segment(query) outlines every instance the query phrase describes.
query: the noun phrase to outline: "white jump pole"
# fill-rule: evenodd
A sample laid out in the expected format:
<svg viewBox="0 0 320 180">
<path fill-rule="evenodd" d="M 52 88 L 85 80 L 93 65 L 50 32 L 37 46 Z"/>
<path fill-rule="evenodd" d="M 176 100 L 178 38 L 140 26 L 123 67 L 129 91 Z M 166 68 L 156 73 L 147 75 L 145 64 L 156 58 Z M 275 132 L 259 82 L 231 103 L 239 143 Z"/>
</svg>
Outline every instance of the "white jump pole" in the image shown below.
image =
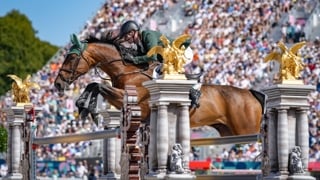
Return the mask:
<svg viewBox="0 0 320 180">
<path fill-rule="evenodd" d="M 103 139 L 115 137 L 120 137 L 120 130 L 119 128 L 115 128 L 115 129 L 106 130 L 102 131 L 98 131 L 90 133 L 73 134 L 65 135 L 50 137 L 34 138 L 33 140 L 33 144 L 39 144 L 37 145 L 46 144 L 50 144 L 65 143 L 69 143 L 82 141 L 86 141 L 98 139 Z"/>
</svg>

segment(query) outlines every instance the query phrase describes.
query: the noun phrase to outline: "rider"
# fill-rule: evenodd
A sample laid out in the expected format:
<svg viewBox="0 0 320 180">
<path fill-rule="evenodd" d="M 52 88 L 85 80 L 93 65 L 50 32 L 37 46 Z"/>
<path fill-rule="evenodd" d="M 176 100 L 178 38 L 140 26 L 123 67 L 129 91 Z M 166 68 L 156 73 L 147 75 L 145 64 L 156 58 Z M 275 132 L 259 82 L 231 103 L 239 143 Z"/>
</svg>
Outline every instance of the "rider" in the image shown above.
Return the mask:
<svg viewBox="0 0 320 180">
<path fill-rule="evenodd" d="M 140 30 L 140 26 L 134 21 L 131 20 L 127 21 L 122 25 L 120 29 L 119 38 L 126 42 L 134 46 L 131 48 L 135 48 L 138 52 L 138 56 L 134 56 L 129 54 L 125 57 L 127 60 L 131 60 L 134 64 L 138 64 L 145 63 L 151 61 L 158 61 L 162 63 L 162 58 L 161 56 L 153 55 L 149 57 L 147 56 L 147 52 L 152 48 L 156 46 L 163 46 L 163 44 L 160 38 L 163 35 L 160 32 L 151 30 Z M 189 39 L 182 44 L 183 45 L 187 48 L 188 48 L 191 42 L 191 39 Z M 169 40 L 172 41 L 171 37 Z"/>
<path fill-rule="evenodd" d="M 144 63 L 158 61 L 163 64 L 163 60 L 161 56 L 155 54 L 151 56 L 147 56 L 147 52 L 152 48 L 156 46 L 164 46 L 160 39 L 161 33 L 157 31 L 149 30 L 141 30 L 139 25 L 133 20 L 128 20 L 120 27 L 119 38 L 120 39 L 134 46 L 130 47 L 134 49 L 138 52 L 138 56 L 134 56 L 131 54 L 126 54 L 124 59 L 131 61 L 135 64 L 139 64 Z M 199 85 L 195 85 L 190 92 L 191 92 L 192 102 L 192 107 L 199 107 L 198 100 L 200 96 L 200 90 Z M 190 54 L 191 49 L 189 46 L 192 40 L 190 39 L 181 44 L 185 46 L 186 50 Z M 157 70 L 158 73 L 161 73 L 161 66 Z M 173 39 L 167 38 L 171 41 Z M 190 58 L 191 60 L 193 53 Z"/>
</svg>

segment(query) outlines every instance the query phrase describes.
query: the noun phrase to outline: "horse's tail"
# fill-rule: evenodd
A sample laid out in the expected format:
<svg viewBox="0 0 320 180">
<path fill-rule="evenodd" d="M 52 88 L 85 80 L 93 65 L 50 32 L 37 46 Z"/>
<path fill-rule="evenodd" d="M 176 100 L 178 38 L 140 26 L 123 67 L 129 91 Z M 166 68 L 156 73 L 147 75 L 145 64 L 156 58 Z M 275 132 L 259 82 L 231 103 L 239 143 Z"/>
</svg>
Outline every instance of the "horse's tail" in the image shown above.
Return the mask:
<svg viewBox="0 0 320 180">
<path fill-rule="evenodd" d="M 266 103 L 268 96 L 262 92 L 251 89 L 250 90 L 250 91 L 254 97 L 258 100 L 262 108 L 262 114 L 265 114 L 266 112 Z"/>
</svg>

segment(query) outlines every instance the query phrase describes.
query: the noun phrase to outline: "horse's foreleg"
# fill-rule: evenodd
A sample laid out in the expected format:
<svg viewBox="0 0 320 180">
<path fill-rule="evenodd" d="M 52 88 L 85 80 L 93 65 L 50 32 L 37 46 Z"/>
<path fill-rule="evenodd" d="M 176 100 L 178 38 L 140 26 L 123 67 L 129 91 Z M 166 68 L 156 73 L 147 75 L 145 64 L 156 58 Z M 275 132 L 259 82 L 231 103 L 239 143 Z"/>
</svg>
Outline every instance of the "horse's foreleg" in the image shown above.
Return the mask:
<svg viewBox="0 0 320 180">
<path fill-rule="evenodd" d="M 85 107 L 85 102 L 86 104 L 87 99 L 92 91 L 93 91 L 94 88 L 98 86 L 98 83 L 92 83 L 88 85 L 87 86 L 83 92 L 79 97 L 76 102 L 77 103 L 75 103 L 78 109 L 78 112 L 81 119 L 85 119 L 88 115 L 89 114 L 89 110 Z"/>
<path fill-rule="evenodd" d="M 88 97 L 93 89 L 99 84 L 97 83 L 92 83 L 88 85 L 87 86 L 83 92 L 79 97 L 76 102 L 77 103 L 75 103 L 79 110 L 79 114 L 80 112 L 84 107 Z"/>
<path fill-rule="evenodd" d="M 99 87 L 99 91 L 102 96 L 112 105 L 116 107 L 117 109 L 121 109 L 123 106 L 123 100 L 125 92 L 125 90 L 116 88 L 111 86 L 110 84 L 100 84 Z"/>
<path fill-rule="evenodd" d="M 97 107 L 98 96 L 100 92 L 100 84 L 96 83 L 98 84 L 92 89 L 91 95 L 88 106 L 88 110 L 90 113 L 93 120 L 96 121 L 96 125 L 97 123 L 98 125 L 97 120 L 96 116 L 97 117 L 98 116 Z"/>
</svg>

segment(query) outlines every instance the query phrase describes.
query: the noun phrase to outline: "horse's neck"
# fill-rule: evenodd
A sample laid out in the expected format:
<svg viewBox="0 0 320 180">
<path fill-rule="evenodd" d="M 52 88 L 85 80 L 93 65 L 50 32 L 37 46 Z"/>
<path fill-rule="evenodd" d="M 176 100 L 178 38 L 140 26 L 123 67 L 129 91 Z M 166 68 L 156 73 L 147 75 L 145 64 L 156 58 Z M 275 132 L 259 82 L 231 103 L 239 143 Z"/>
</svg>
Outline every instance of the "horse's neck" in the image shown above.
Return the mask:
<svg viewBox="0 0 320 180">
<path fill-rule="evenodd" d="M 96 62 L 97 64 L 100 63 L 100 67 L 104 72 L 108 74 L 114 84 L 121 78 L 120 86 L 123 86 L 123 84 L 134 84 L 130 81 L 140 82 L 152 79 L 152 74 L 153 70 L 157 65 L 157 63 L 150 64 L 148 68 L 148 64 L 135 65 L 132 63 L 124 61 L 120 54 L 120 53 L 116 46 L 113 44 L 100 43 L 92 47 L 92 52 L 95 52 L 92 57 Z M 126 48 L 119 46 L 120 50 L 122 47 L 123 53 L 138 53 L 133 50 L 129 48 Z M 123 78 L 124 76 L 128 76 L 128 78 Z"/>
</svg>

